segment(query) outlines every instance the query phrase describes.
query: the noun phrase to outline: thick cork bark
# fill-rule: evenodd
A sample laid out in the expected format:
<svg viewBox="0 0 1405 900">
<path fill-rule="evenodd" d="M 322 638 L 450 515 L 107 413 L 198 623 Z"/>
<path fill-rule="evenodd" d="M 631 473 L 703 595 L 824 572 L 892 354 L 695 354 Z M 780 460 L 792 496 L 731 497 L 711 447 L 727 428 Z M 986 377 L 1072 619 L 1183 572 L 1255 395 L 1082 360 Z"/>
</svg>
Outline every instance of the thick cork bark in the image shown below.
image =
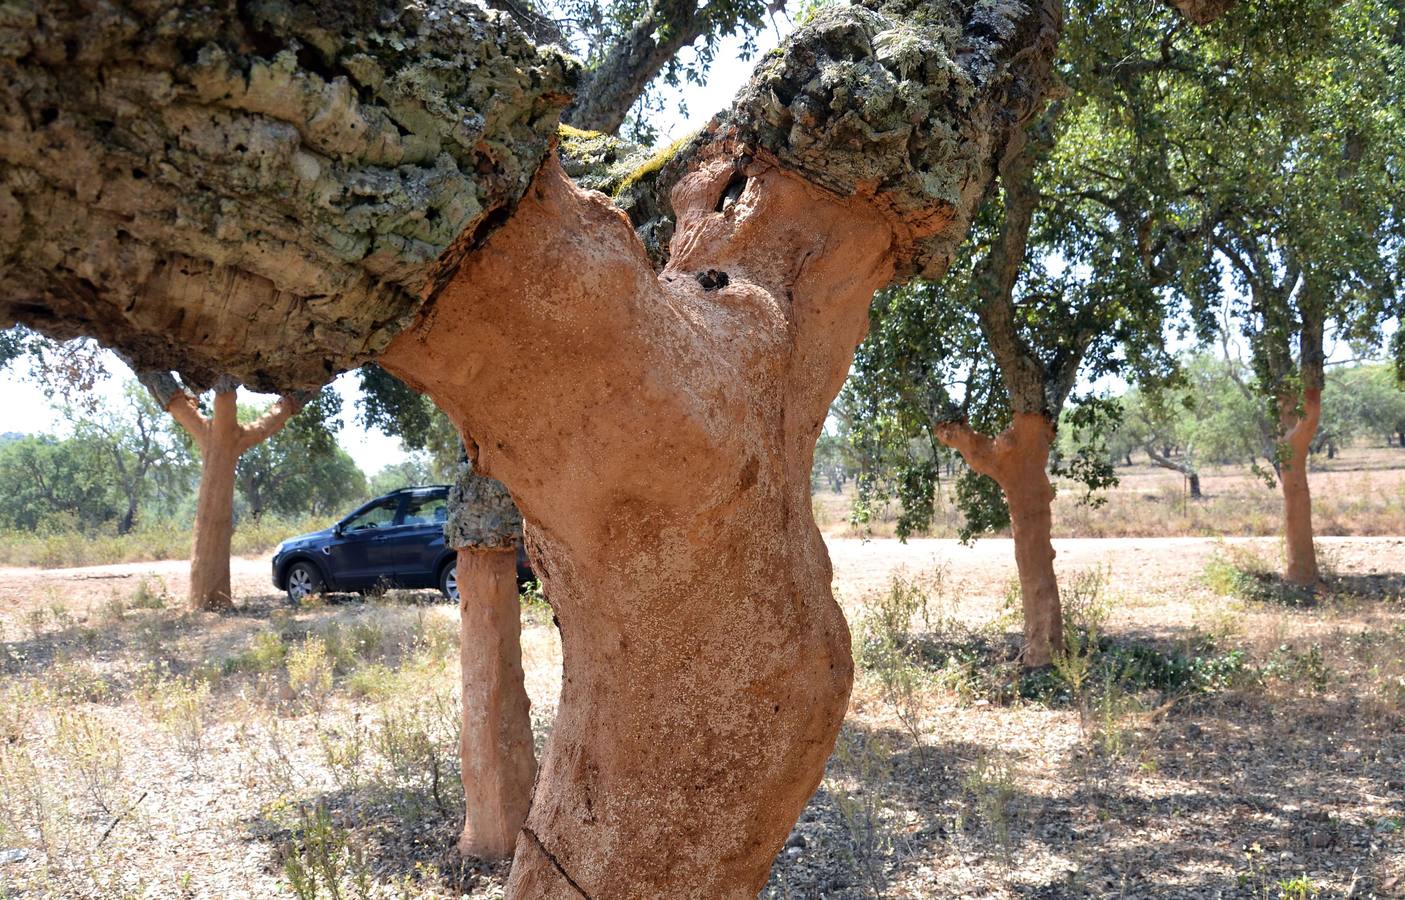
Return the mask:
<svg viewBox="0 0 1405 900">
<path fill-rule="evenodd" d="M 504 549 L 459 549 L 456 570 L 460 595 L 460 660 L 462 684 L 462 720 L 460 754 L 466 816 L 458 847 L 461 854 L 487 859 L 511 857 L 529 808 L 536 771 L 530 723 L 530 702 L 525 692 L 520 650 L 520 605 L 516 580 L 516 552 L 511 546 Z"/>
<path fill-rule="evenodd" d="M 1284 578 L 1290 583 L 1311 588 L 1321 581 L 1315 550 L 1308 473 L 1309 450 L 1320 420 L 1321 410 L 1321 388 L 1309 388 L 1303 392 L 1301 406 L 1290 396 L 1279 398 L 1280 423 L 1284 432 L 1283 443 L 1287 451 L 1281 467 L 1280 483 L 1283 497 L 1285 553 L 1286 560 Z"/>
<path fill-rule="evenodd" d="M 635 232 L 603 196 L 580 191 L 554 164 L 544 169 L 514 216 L 460 272 L 421 324 L 392 343 L 382 365 L 431 394 L 476 445 L 482 471 L 513 486 L 547 595 L 560 623 L 565 661 L 561 704 L 513 867 L 511 897 L 755 897 L 774 857 L 820 778 L 845 709 L 851 677 L 848 630 L 830 591 L 831 568 L 809 510 L 808 476 L 815 439 L 863 331 L 871 292 L 892 277 L 894 232 L 872 207 L 838 200 L 771 166 L 720 155 L 684 179 L 672 195 L 680 224 L 669 267 L 655 276 Z M 521 416 L 529 397 L 553 397 L 551 416 Z"/>
<path fill-rule="evenodd" d="M 1048 665 L 1065 646 L 1060 596 L 1054 566 L 1055 553 L 1051 538 L 1054 491 L 1047 472 L 1049 451 L 1054 438 L 1053 425 L 1046 416 L 1017 412 L 1011 425 L 995 439 L 977 433 L 964 423 L 942 423 L 933 429 L 939 440 L 961 453 L 970 468 L 995 480 L 1001 486 L 1009 508 L 1024 620 L 1023 665 L 1033 668 Z"/>
</svg>

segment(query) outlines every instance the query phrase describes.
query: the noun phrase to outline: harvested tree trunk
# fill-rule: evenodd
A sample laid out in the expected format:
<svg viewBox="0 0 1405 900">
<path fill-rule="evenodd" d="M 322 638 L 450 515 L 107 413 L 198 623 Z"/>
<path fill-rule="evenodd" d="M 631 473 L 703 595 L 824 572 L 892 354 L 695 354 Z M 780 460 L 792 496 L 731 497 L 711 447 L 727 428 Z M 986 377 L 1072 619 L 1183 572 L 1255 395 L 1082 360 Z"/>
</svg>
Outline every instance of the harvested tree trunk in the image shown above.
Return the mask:
<svg viewBox="0 0 1405 900">
<path fill-rule="evenodd" d="M 525 688 L 520 649 L 520 604 L 516 578 L 516 549 L 522 539 L 522 520 L 506 489 L 498 482 L 475 474 L 470 466 L 463 465 L 450 496 L 451 515 L 445 529 L 446 543 L 458 551 L 457 570 L 460 610 L 460 664 L 462 688 L 460 754 L 465 803 L 465 822 L 458 845 L 461 854 L 493 860 L 511 857 L 530 805 L 536 768 L 530 717 L 530 703 Z"/>
<path fill-rule="evenodd" d="M 385 366 L 426 391 L 476 446 L 483 471 L 512 488 L 562 632 L 565 669 L 561 704 L 511 878 L 513 896 L 755 897 L 793 821 L 818 783 L 844 711 L 851 674 L 848 631 L 830 592 L 830 565 L 810 511 L 808 484 L 814 443 L 866 325 L 870 295 L 893 279 L 944 272 L 1012 141 L 1043 102 L 1060 18 L 1055 3 L 889 4 L 824 8 L 763 62 L 735 105 L 664 167 L 647 166 L 627 180 L 634 223 L 604 196 L 579 190 L 551 157 L 550 141 L 576 69 L 475 5 L 430 1 L 400 10 L 268 2 L 164 5 L 157 21 L 137 5 L 29 7 L 33 24 L 6 38 L 1 216 L 21 238 L 0 261 L 5 310 L 44 331 L 92 334 L 198 380 L 225 371 L 259 388 L 309 387 L 384 350 Z M 675 233 L 662 272 L 630 225 L 650 234 Z"/>
<path fill-rule="evenodd" d="M 138 371 L 138 378 L 156 400 L 190 435 L 201 455 L 201 474 L 193 532 L 188 603 L 190 610 L 220 611 L 232 606 L 230 566 L 233 525 L 233 503 L 237 464 L 242 454 L 278 431 L 307 401 L 309 394 L 285 395 L 262 417 L 243 426 L 238 422 L 236 382 L 224 376 L 215 382 L 212 415 L 201 414 L 197 400 L 168 372 Z"/>
<path fill-rule="evenodd" d="M 977 433 L 964 422 L 939 423 L 933 430 L 938 440 L 961 453 L 972 470 L 992 478 L 1000 485 L 1009 507 L 1024 621 L 1023 665 L 1033 668 L 1049 665 L 1065 645 L 1060 596 L 1053 563 L 1056 554 L 1052 544 L 1052 505 L 1055 493 L 1047 472 L 1050 449 L 1054 440 L 1054 425 L 1046 416 L 1030 413 L 1016 413 L 1010 426 L 995 439 Z"/>
<path fill-rule="evenodd" d="M 1285 552 L 1286 556 L 1285 581 L 1309 588 L 1321 582 L 1315 551 L 1310 492 L 1308 478 L 1309 450 L 1320 420 L 1321 406 L 1321 388 L 1309 388 L 1303 391 L 1301 406 L 1293 395 L 1279 397 L 1278 403 L 1286 456 L 1283 460 L 1279 477 L 1283 497 Z"/>
<path fill-rule="evenodd" d="M 235 472 L 240 452 L 235 390 L 215 393 L 213 414 L 202 438 L 197 441 L 201 456 L 201 478 L 199 486 L 192 544 L 188 601 L 192 610 L 221 610 L 232 606 L 230 565 L 233 524 L 233 503 Z"/>
</svg>

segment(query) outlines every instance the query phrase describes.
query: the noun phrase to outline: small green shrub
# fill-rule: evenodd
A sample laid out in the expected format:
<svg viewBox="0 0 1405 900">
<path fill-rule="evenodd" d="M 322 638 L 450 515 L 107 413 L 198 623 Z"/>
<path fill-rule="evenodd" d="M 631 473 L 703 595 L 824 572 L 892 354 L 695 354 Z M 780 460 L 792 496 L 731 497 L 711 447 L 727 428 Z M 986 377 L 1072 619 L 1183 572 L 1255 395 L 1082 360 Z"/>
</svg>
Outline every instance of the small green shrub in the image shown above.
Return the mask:
<svg viewBox="0 0 1405 900">
<path fill-rule="evenodd" d="M 1291 607 L 1312 606 L 1318 599 L 1314 590 L 1285 582 L 1277 571 L 1277 567 L 1250 548 L 1242 546 L 1228 546 L 1220 549 L 1207 560 L 1204 570 L 1204 580 L 1209 589 L 1221 595 L 1257 603 L 1286 605 Z"/>
<path fill-rule="evenodd" d="M 840 849 L 850 869 L 860 874 L 865 888 L 874 897 L 885 897 L 888 878 L 887 863 L 893 852 L 897 833 L 887 789 L 892 770 L 891 749 L 880 736 L 858 733 L 845 726 L 841 731 L 830 762 L 830 772 L 825 782 L 826 791 L 843 827 L 844 842 Z"/>
<path fill-rule="evenodd" d="M 106 725 L 98 717 L 80 710 L 61 710 L 55 717 L 54 746 L 56 753 L 93 803 L 104 813 L 110 815 L 120 806 L 118 794 L 124 775 L 124 762 L 121 741 L 115 731 Z"/>
<path fill-rule="evenodd" d="M 271 630 L 264 630 L 255 634 L 248 649 L 238 655 L 226 659 L 223 668 L 227 675 L 237 672 L 267 673 L 275 671 L 284 665 L 288 652 L 288 646 L 281 633 Z"/>
<path fill-rule="evenodd" d="M 154 576 L 150 578 L 143 576 L 127 602 L 128 608 L 135 609 L 162 610 L 170 606 L 173 600 L 165 580 L 159 576 Z"/>
<path fill-rule="evenodd" d="M 1012 857 L 1012 842 L 1013 802 L 1016 796 L 1017 773 L 1011 759 L 991 752 L 979 757 L 963 781 L 963 786 L 971 799 L 975 814 L 995 838 L 1007 861 Z"/>
<path fill-rule="evenodd" d="M 292 894 L 300 900 L 317 900 L 321 898 L 367 900 L 372 897 L 374 883 L 371 865 L 366 851 L 350 832 L 336 825 L 325 807 L 318 805 L 312 811 L 302 810 L 292 838 L 281 845 L 282 868 Z"/>
</svg>

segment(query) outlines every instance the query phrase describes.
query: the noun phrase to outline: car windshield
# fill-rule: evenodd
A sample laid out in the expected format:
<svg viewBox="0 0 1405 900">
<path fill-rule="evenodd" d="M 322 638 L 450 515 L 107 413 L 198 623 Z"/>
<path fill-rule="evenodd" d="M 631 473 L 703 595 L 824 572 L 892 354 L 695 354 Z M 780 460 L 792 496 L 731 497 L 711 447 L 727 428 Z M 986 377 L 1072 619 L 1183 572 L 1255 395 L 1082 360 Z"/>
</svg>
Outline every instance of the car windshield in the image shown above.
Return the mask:
<svg viewBox="0 0 1405 900">
<path fill-rule="evenodd" d="M 403 521 L 403 525 L 442 525 L 447 519 L 447 500 L 445 494 L 428 494 L 424 495 L 412 496 L 407 503 Z"/>
<path fill-rule="evenodd" d="M 398 504 L 398 498 L 390 498 L 379 502 L 348 519 L 344 524 L 343 530 L 348 532 L 389 527 L 394 521 Z"/>
</svg>

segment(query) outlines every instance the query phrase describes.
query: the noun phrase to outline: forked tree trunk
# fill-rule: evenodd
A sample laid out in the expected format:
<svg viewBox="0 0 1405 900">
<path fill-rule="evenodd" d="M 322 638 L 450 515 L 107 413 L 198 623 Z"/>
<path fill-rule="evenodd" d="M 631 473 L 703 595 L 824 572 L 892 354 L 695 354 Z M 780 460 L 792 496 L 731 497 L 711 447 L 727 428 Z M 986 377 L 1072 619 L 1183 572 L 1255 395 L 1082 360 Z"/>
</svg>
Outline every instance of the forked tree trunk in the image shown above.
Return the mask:
<svg viewBox="0 0 1405 900">
<path fill-rule="evenodd" d="M 462 684 L 460 758 L 465 801 L 465 821 L 458 847 L 461 854 L 488 859 L 511 857 L 530 805 L 536 768 L 528 698 L 525 689 L 520 646 L 520 605 L 516 579 L 516 550 L 522 539 L 522 519 L 503 484 L 477 474 L 466 464 L 462 466 L 449 497 L 450 516 L 445 528 L 445 541 L 457 550 L 457 580 L 460 597 L 460 663 Z"/>
<path fill-rule="evenodd" d="M 576 69 L 473 4 L 194 3 L 75 3 L 27 7 L 30 24 L 10 46 L 0 158 L 11 169 L 0 213 L 25 236 L 2 258 L 0 310 L 51 333 L 89 333 L 128 349 L 146 367 L 175 367 L 203 382 L 223 371 L 263 389 L 309 387 L 384 350 L 386 366 L 425 390 L 476 445 L 483 470 L 512 487 L 562 632 L 565 669 L 560 708 L 508 887 L 512 897 L 755 897 L 783 840 L 821 777 L 845 708 L 851 674 L 848 630 L 830 592 L 831 567 L 811 515 L 808 487 L 815 440 L 865 329 L 872 292 L 898 278 L 944 273 L 999 167 L 1046 95 L 1061 13 L 1056 1 L 826 6 L 763 60 L 734 105 L 664 167 L 643 167 L 620 193 L 637 199 L 641 183 L 677 183 L 633 224 L 673 234 L 671 258 L 659 272 L 619 206 L 568 181 L 550 147 Z"/>
<path fill-rule="evenodd" d="M 307 395 L 284 395 L 264 416 L 244 426 L 238 422 L 237 385 L 229 378 L 220 378 L 216 384 L 211 416 L 201 414 L 196 400 L 168 373 L 138 371 L 138 378 L 157 401 L 190 435 L 201 455 L 201 473 L 192 544 L 188 607 L 193 610 L 221 610 L 232 606 L 230 571 L 234 497 L 237 462 L 244 452 L 278 431 L 304 403 Z"/>
<path fill-rule="evenodd" d="M 963 422 L 938 423 L 933 430 L 938 439 L 959 452 L 973 470 L 999 483 L 1009 508 L 1024 622 L 1023 665 L 1033 668 L 1048 665 L 1065 646 L 1060 596 L 1054 566 L 1055 553 L 1051 538 L 1054 491 L 1047 472 L 1049 453 L 1054 437 L 1053 423 L 1045 416 L 1030 413 L 1015 413 L 1012 424 L 994 440 L 976 432 Z"/>
<path fill-rule="evenodd" d="M 603 196 L 581 191 L 549 161 L 509 222 L 464 264 L 428 316 L 391 345 L 381 364 L 431 395 L 470 439 L 484 472 L 509 484 L 526 521 L 539 576 L 561 624 L 564 664 L 561 703 L 515 860 L 508 894 L 515 897 L 755 897 L 789 829 L 817 785 L 846 706 L 851 670 L 848 629 L 830 591 L 831 566 L 810 512 L 809 482 L 814 444 L 866 323 L 871 292 L 891 277 L 893 234 L 881 215 L 862 203 L 837 200 L 772 165 L 720 155 L 702 164 L 673 191 L 679 226 L 668 266 L 655 278 L 636 234 Z M 553 397 L 550 416 L 521 416 L 528 397 Z"/>
<path fill-rule="evenodd" d="M 1309 450 L 1320 419 L 1321 407 L 1321 388 L 1308 388 L 1302 394 L 1301 408 L 1293 396 L 1279 397 L 1280 422 L 1284 433 L 1283 443 L 1286 451 L 1279 477 L 1283 497 L 1285 553 L 1286 557 L 1285 580 L 1293 584 L 1308 587 L 1316 586 L 1321 580 L 1315 552 L 1310 493 L 1308 478 Z"/>
<path fill-rule="evenodd" d="M 458 550 L 457 574 L 460 597 L 460 641 L 462 692 L 462 722 L 460 752 L 465 800 L 465 824 L 457 847 L 461 854 L 488 859 L 510 858 L 530 805 L 536 767 L 530 723 L 530 702 L 526 694 L 520 651 L 520 603 L 516 581 L 516 552 L 511 548 Z"/>
<path fill-rule="evenodd" d="M 1188 480 L 1190 497 L 1194 499 L 1202 499 L 1202 494 L 1199 475 L 1194 465 L 1189 462 L 1183 454 L 1179 461 L 1166 454 L 1157 451 L 1152 444 L 1145 444 L 1144 449 L 1152 463 L 1156 466 L 1180 473 Z"/>
</svg>

